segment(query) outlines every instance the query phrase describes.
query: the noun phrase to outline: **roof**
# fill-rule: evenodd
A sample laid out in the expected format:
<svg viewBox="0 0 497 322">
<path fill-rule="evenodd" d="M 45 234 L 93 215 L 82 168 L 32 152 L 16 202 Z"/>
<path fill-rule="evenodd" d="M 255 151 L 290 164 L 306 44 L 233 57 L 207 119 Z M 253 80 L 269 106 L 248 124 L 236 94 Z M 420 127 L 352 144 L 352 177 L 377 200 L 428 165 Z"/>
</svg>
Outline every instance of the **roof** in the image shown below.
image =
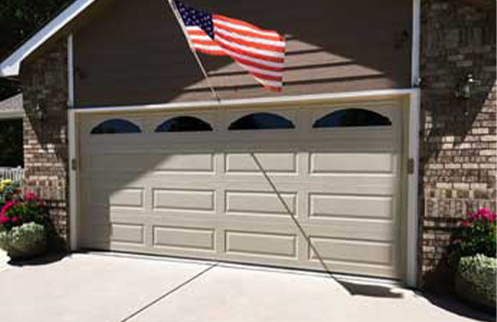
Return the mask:
<svg viewBox="0 0 497 322">
<path fill-rule="evenodd" d="M 24 114 L 23 103 L 23 94 L 21 93 L 22 94 L 18 94 L 0 102 L 0 118 L 9 117 L 20 117 Z"/>
<path fill-rule="evenodd" d="M 76 0 L 35 34 L 20 46 L 10 55 L 0 63 L 0 77 L 14 77 L 19 75 L 20 67 L 23 60 L 41 46 L 49 39 L 76 17 L 86 10 L 90 5 L 97 0 Z"/>
</svg>

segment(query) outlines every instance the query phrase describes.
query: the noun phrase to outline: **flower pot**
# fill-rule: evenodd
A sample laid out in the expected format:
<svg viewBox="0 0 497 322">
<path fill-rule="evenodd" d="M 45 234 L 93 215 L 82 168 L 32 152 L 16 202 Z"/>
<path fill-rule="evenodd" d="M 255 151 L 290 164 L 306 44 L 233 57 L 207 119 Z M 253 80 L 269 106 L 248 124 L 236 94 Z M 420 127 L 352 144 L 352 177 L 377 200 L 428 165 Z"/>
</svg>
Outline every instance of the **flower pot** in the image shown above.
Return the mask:
<svg viewBox="0 0 497 322">
<path fill-rule="evenodd" d="M 15 227 L 9 231 L 4 231 L 0 233 L 0 248 L 7 252 L 8 256 L 13 260 L 28 259 L 44 254 L 46 251 L 46 237 L 45 228 L 41 225 L 33 223 L 28 223 L 19 227 Z"/>
<path fill-rule="evenodd" d="M 476 255 L 478 256 L 462 258 L 455 279 L 455 290 L 457 295 L 462 299 L 478 307 L 491 312 L 495 312 L 496 306 L 496 289 L 495 285 L 496 272 L 495 259 L 485 257 L 481 255 Z"/>
</svg>

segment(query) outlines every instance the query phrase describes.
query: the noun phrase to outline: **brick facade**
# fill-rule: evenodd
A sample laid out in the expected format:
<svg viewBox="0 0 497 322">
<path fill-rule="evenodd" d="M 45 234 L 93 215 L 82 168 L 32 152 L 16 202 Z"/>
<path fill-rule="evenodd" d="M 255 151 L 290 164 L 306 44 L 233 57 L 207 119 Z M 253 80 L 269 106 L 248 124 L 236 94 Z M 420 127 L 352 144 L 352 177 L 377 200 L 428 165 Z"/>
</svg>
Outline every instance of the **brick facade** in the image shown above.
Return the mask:
<svg viewBox="0 0 497 322">
<path fill-rule="evenodd" d="M 59 234 L 62 238 L 66 239 L 68 235 L 68 209 L 67 205 L 68 191 L 68 149 L 67 126 L 67 103 L 68 99 L 67 80 L 67 55 L 66 42 L 62 40 L 45 48 L 44 52 L 38 54 L 30 60 L 24 61 L 21 70 L 21 82 L 24 98 L 24 107 L 26 114 L 24 121 L 24 147 L 25 177 L 29 189 L 34 191 L 46 200 L 51 210 L 52 219 Z M 46 113 L 45 118 L 40 120 L 37 111 L 39 105 Z"/>
<path fill-rule="evenodd" d="M 496 37 L 495 1 L 493 9 L 475 7 L 460 1 L 446 0 L 422 0 L 421 55 L 422 102 L 421 110 L 420 209 L 420 240 L 419 267 L 423 285 L 427 287 L 434 285 L 452 285 L 443 282 L 443 278 L 450 278 L 444 260 L 445 250 L 451 231 L 462 216 L 479 207 L 489 207 L 495 210 L 496 204 Z M 456 98 L 455 91 L 470 72 L 478 82 L 474 87 L 475 93 L 471 99 Z"/>
</svg>

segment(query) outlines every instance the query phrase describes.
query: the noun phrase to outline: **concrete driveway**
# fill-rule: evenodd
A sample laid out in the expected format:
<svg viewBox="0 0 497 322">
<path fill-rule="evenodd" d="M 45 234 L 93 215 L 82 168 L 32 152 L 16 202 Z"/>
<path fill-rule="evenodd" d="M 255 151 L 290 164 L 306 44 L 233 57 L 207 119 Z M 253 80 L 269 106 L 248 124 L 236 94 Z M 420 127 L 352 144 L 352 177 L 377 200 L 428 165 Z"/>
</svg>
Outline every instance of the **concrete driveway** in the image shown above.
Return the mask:
<svg viewBox="0 0 497 322">
<path fill-rule="evenodd" d="M 356 321 L 360 322 L 413 321 L 459 322 L 480 320 L 491 321 L 489 317 L 464 309 L 458 303 L 449 310 L 433 304 L 425 298 L 409 290 L 388 287 L 345 283 L 346 288 L 329 277 L 319 274 L 309 274 L 289 271 L 188 261 L 117 256 L 101 254 L 75 254 L 50 262 L 44 262 L 21 266 L 13 266 L 0 263 L 0 321 L 5 322 L 139 322 L 192 321 L 253 322 L 257 321 L 286 322 Z"/>
</svg>

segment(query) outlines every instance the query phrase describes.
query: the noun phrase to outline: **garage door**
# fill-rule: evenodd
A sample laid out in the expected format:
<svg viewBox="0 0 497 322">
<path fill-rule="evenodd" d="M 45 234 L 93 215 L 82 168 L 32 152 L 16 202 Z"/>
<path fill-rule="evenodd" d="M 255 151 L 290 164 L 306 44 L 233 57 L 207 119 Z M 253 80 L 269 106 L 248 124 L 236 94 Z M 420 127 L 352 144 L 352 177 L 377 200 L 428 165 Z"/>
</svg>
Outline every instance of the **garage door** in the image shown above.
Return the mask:
<svg viewBox="0 0 497 322">
<path fill-rule="evenodd" d="M 80 245 L 84 248 L 177 256 L 310 269 L 395 278 L 402 277 L 400 192 L 401 110 L 395 101 L 364 105 L 279 108 L 257 108 L 179 111 L 155 113 L 82 114 L 80 120 Z"/>
</svg>

